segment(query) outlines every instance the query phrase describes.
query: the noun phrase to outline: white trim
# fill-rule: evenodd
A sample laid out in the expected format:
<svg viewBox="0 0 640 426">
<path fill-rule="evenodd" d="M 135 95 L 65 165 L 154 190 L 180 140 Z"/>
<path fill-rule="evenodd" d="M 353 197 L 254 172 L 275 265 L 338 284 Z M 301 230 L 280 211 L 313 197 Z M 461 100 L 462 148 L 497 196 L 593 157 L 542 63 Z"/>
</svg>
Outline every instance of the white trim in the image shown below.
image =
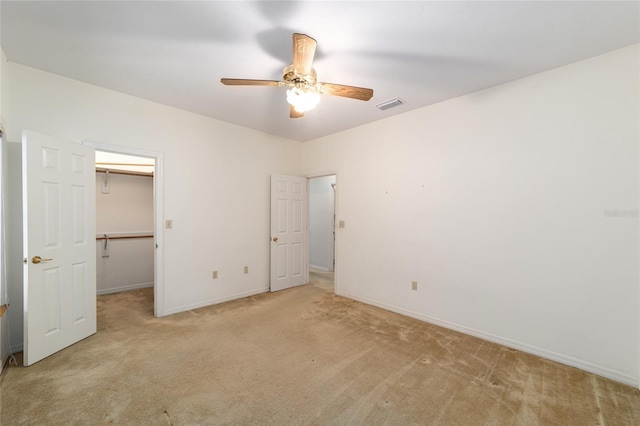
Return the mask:
<svg viewBox="0 0 640 426">
<path fill-rule="evenodd" d="M 637 388 L 640 383 L 640 378 L 603 367 L 578 359 L 558 353 L 505 338 L 454 323 L 429 316 L 424 315 L 391 305 L 382 303 L 363 297 L 336 291 L 337 295 L 416 319 L 479 338 L 528 353 L 535 355 L 592 373 Z"/>
<path fill-rule="evenodd" d="M 252 290 L 232 295 L 208 300 L 188 305 L 185 305 L 178 307 L 165 310 L 164 315 L 166 316 L 200 308 L 214 305 L 255 295 L 269 292 L 269 287 L 259 288 L 261 289 Z"/>
<path fill-rule="evenodd" d="M 309 264 L 309 268 L 312 269 L 328 272 L 329 272 L 329 269 L 326 267 Z"/>
<path fill-rule="evenodd" d="M 164 211 L 163 188 L 163 154 L 159 152 L 150 151 L 133 148 L 90 141 L 83 141 L 83 144 L 90 146 L 97 150 L 143 157 L 153 158 L 155 161 L 154 178 L 154 241 L 156 246 L 155 255 L 154 278 L 155 276 L 154 295 L 154 315 L 157 317 L 168 315 L 165 311 L 164 297 L 165 293 L 164 288 Z"/>
<path fill-rule="evenodd" d="M 147 283 L 142 283 L 123 286 L 111 288 L 101 289 L 97 289 L 97 295 L 103 295 L 117 293 L 125 291 L 133 290 L 152 287 L 154 286 L 154 282 L 145 282 Z"/>
<path fill-rule="evenodd" d="M 338 173 L 336 172 L 322 172 L 324 173 L 320 173 L 308 174 L 304 176 L 308 179 L 322 177 L 333 176 L 335 175 L 336 177 Z"/>
</svg>

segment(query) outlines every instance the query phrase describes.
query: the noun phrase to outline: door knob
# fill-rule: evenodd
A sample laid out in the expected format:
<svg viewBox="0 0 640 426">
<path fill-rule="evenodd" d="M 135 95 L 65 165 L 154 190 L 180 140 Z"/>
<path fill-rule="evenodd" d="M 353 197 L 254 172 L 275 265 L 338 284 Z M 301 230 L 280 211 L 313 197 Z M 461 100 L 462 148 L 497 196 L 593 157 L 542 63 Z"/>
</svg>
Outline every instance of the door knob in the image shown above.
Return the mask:
<svg viewBox="0 0 640 426">
<path fill-rule="evenodd" d="M 42 262 L 46 262 L 51 261 L 54 259 L 48 258 L 42 258 L 39 256 L 34 256 L 32 259 L 32 263 L 37 264 L 41 263 Z"/>
<path fill-rule="evenodd" d="M 279 241 L 278 240 L 278 237 L 274 237 L 271 239 L 275 242 Z"/>
</svg>

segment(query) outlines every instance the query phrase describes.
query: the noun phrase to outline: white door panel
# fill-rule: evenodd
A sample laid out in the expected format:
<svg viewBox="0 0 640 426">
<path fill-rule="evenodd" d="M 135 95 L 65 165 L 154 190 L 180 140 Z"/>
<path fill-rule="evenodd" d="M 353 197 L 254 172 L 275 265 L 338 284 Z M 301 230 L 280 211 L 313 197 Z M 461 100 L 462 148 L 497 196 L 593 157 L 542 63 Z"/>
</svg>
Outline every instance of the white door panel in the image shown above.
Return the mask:
<svg viewBox="0 0 640 426">
<path fill-rule="evenodd" d="M 30 365 L 96 332 L 95 215 L 95 164 L 93 148 L 29 131 L 23 131 L 23 201 L 24 277 L 24 365 Z"/>
<path fill-rule="evenodd" d="M 279 175 L 271 175 L 271 272 L 270 287 L 272 292 L 307 283 L 307 178 Z"/>
</svg>

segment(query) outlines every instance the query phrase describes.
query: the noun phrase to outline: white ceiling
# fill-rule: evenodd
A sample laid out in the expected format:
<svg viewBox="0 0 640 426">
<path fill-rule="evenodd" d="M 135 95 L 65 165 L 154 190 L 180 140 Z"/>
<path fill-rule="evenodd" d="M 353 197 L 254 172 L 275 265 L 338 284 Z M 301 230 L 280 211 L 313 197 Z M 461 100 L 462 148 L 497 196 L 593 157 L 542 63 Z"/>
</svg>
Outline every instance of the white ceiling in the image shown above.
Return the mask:
<svg viewBox="0 0 640 426">
<path fill-rule="evenodd" d="M 298 141 L 306 141 L 614 50 L 640 41 L 640 2 L 544 1 L 531 2 L 509 1 L 316 2 L 304 1 L 274 2 L 210 2 L 74 1 L 16 2 L 0 1 L 1 46 L 9 60 L 71 78 Z M 282 68 L 291 62 L 291 33 L 304 32 L 319 41 L 315 66 L 320 81 L 374 88 L 374 97 L 368 102 L 324 95 L 319 106 L 301 119 L 290 119 L 283 88 L 222 86 L 219 78 L 281 79 Z M 397 96 L 407 104 L 382 112 L 374 105 Z"/>
</svg>

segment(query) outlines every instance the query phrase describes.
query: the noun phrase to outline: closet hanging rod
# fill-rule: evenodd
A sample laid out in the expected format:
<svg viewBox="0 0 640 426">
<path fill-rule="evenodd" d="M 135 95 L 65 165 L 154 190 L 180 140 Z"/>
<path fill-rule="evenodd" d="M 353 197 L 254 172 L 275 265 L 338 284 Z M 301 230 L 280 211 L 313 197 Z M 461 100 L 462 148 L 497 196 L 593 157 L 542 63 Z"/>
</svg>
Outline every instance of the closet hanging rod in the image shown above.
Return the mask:
<svg viewBox="0 0 640 426">
<path fill-rule="evenodd" d="M 132 176 L 144 176 L 153 177 L 154 173 L 152 172 L 143 172 L 131 171 L 117 170 L 102 168 L 96 168 L 96 173 L 106 173 L 107 171 L 111 174 L 131 175 Z"/>
<path fill-rule="evenodd" d="M 122 239 L 127 239 L 146 238 L 153 238 L 154 236 L 153 234 L 137 235 L 130 235 L 112 236 L 107 235 L 109 234 L 104 234 L 107 236 L 98 236 L 97 235 L 96 240 L 104 240 L 108 238 L 109 240 Z"/>
</svg>

